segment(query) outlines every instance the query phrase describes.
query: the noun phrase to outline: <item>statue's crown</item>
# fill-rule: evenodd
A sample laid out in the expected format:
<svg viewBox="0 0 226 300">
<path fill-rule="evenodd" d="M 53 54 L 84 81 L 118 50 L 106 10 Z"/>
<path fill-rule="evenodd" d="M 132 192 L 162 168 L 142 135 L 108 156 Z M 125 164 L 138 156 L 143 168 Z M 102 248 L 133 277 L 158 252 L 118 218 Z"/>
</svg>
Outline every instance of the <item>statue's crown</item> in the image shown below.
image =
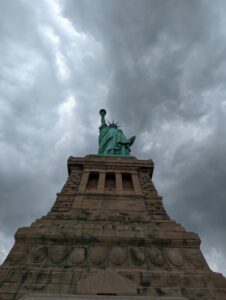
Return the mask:
<svg viewBox="0 0 226 300">
<path fill-rule="evenodd" d="M 114 119 L 112 122 L 108 122 L 108 126 L 113 128 L 117 128 L 121 126 L 120 125 L 119 126 L 117 121 L 115 124 Z"/>
</svg>

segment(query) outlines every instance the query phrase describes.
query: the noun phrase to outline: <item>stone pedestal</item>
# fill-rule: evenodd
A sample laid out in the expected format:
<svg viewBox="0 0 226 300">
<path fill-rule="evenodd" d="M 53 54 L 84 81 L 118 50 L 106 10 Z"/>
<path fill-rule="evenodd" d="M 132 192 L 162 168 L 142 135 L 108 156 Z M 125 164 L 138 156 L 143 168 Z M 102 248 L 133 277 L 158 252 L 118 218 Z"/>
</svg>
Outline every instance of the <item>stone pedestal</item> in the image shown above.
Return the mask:
<svg viewBox="0 0 226 300">
<path fill-rule="evenodd" d="M 152 175 L 154 167 L 152 160 L 138 160 L 133 157 L 107 157 L 91 155 L 83 158 L 70 157 L 68 161 L 68 178 L 51 210 L 47 215 L 35 221 L 31 226 L 18 229 L 15 235 L 15 243 L 8 256 L 0 269 L 0 300 L 28 299 L 62 299 L 107 299 L 125 300 L 133 298 L 134 300 L 157 299 L 221 300 L 226 299 L 226 279 L 220 274 L 215 273 L 210 270 L 200 250 L 200 240 L 197 234 L 187 231 L 168 216 L 164 208 L 162 201 L 152 181 Z"/>
</svg>

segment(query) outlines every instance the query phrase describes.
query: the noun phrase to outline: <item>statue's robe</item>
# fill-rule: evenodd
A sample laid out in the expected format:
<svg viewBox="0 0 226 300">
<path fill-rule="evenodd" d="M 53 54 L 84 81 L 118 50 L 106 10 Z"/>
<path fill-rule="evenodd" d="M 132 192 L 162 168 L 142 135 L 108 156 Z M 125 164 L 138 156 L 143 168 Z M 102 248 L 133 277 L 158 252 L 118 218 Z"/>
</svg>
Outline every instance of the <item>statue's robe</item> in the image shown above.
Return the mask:
<svg viewBox="0 0 226 300">
<path fill-rule="evenodd" d="M 131 139 L 127 139 L 123 133 L 121 129 L 119 129 L 116 127 L 111 127 L 106 125 L 102 125 L 99 129 L 100 129 L 99 142 L 99 149 L 98 154 L 103 155 L 129 155 L 130 153 Z"/>
</svg>

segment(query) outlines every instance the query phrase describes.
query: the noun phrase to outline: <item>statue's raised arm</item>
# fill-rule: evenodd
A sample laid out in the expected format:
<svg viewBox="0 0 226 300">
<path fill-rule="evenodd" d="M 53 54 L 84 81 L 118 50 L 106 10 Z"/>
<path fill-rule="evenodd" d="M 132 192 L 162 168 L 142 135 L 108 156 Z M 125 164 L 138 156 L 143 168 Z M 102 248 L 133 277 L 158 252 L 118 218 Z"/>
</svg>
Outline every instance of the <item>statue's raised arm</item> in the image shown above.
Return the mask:
<svg viewBox="0 0 226 300">
<path fill-rule="evenodd" d="M 134 143 L 135 137 L 135 136 L 132 137 L 128 139 L 125 136 L 123 132 L 119 127 L 117 123 L 112 122 L 107 125 L 105 121 L 106 110 L 102 109 L 99 112 L 101 116 L 101 125 L 99 128 L 100 131 L 99 136 L 99 147 L 98 154 L 101 155 L 108 155 L 129 156 L 131 151 L 130 148 L 133 143 Z"/>
</svg>

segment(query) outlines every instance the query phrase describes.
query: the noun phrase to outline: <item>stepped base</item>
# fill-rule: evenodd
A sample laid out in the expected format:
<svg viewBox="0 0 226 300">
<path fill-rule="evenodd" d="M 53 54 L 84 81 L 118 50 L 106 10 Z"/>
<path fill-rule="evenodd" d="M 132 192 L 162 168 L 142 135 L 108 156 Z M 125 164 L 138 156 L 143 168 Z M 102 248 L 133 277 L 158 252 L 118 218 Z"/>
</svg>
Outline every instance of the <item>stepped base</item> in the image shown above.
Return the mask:
<svg viewBox="0 0 226 300">
<path fill-rule="evenodd" d="M 137 296 L 121 296 L 103 295 L 92 296 L 88 295 L 79 295 L 73 296 L 63 295 L 57 296 L 59 295 L 29 295 L 24 297 L 20 300 L 162 300 L 163 298 L 161 297 L 157 297 Z M 164 299 L 165 300 L 188 300 L 188 298 L 182 297 L 164 297 Z"/>
</svg>

